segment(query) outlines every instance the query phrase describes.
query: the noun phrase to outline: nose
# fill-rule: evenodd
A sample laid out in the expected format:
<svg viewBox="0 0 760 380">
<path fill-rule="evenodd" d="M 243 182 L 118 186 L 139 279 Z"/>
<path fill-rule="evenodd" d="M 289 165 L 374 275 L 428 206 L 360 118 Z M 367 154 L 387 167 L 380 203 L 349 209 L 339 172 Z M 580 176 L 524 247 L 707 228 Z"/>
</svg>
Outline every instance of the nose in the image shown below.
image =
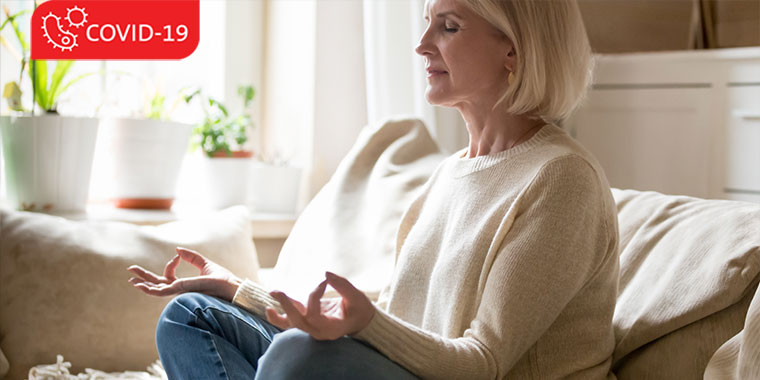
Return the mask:
<svg viewBox="0 0 760 380">
<path fill-rule="evenodd" d="M 415 49 L 415 52 L 420 55 L 423 56 L 429 55 L 433 53 L 433 45 L 430 40 L 429 33 L 429 28 L 426 28 L 419 40 L 417 45 Z"/>
</svg>

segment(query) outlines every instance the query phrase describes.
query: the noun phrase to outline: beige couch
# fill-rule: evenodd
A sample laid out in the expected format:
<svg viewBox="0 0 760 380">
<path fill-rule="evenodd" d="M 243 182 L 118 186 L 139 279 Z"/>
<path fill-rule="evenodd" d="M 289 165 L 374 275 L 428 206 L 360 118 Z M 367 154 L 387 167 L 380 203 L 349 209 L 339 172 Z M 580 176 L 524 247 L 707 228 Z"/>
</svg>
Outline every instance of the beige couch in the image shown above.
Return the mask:
<svg viewBox="0 0 760 380">
<path fill-rule="evenodd" d="M 137 262 L 159 272 L 177 244 L 196 248 L 251 279 L 261 274 L 261 282 L 303 298 L 327 269 L 347 276 L 373 297 L 384 286 L 393 268 L 393 248 L 396 223 L 410 200 L 443 156 L 421 122 L 414 120 L 394 120 L 366 127 L 332 178 L 299 217 L 273 271 L 259 271 L 245 209 L 234 208 L 203 219 L 182 221 L 159 227 L 139 227 L 116 223 L 74 222 L 45 215 L 0 210 L 0 347 L 10 363 L 7 379 L 24 378 L 33 364 L 54 363 L 59 353 L 72 362 L 72 374 L 89 367 L 109 371 L 143 370 L 157 358 L 152 338 L 156 319 L 167 299 L 148 298 L 128 287 L 126 266 Z M 705 200 L 654 193 L 613 189 L 619 212 L 621 277 L 615 317 L 616 341 L 613 370 L 620 379 L 760 378 L 760 296 L 756 295 L 760 269 L 760 205 L 729 201 Z"/>
</svg>

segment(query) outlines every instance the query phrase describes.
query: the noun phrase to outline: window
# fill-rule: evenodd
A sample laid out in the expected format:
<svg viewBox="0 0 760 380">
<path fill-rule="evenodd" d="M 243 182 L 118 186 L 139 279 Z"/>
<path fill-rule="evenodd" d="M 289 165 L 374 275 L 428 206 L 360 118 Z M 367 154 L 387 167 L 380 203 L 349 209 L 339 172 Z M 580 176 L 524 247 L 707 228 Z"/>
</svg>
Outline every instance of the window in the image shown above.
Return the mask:
<svg viewBox="0 0 760 380">
<path fill-rule="evenodd" d="M 201 29 L 199 45 L 192 55 L 180 61 L 77 61 L 66 79 L 70 79 L 86 73 L 90 75 L 70 87 L 59 101 L 58 110 L 61 115 L 99 117 L 115 116 L 128 117 L 144 117 L 144 109 L 151 96 L 158 91 L 166 96 L 166 102 L 170 103 L 178 94 L 181 89 L 187 87 L 200 87 L 208 94 L 225 103 L 232 112 L 239 111 L 242 105 L 237 96 L 237 86 L 241 84 L 252 84 L 257 90 L 261 87 L 262 1 L 223 1 L 201 0 L 200 5 L 200 21 Z M 20 63 L 15 55 L 4 46 L 0 48 L 0 85 L 13 81 L 18 81 Z M 170 116 L 172 120 L 189 123 L 197 123 L 203 115 L 199 107 L 190 107 L 181 102 Z M 258 143 L 257 133 L 261 125 L 258 94 L 249 110 L 255 126 L 249 139 L 254 146 Z M 24 9 L 32 9 L 33 3 L 27 0 L 0 0 L 0 5 L 12 14 Z M 32 105 L 31 81 L 26 71 L 21 84 L 23 95 L 23 104 L 29 109 Z M 104 186 L 99 182 L 98 173 L 93 172 L 90 199 L 104 198 Z M 2 32 L 3 38 L 16 50 L 21 51 L 11 27 L 6 27 Z M 21 16 L 19 25 L 29 40 L 29 21 L 31 12 Z M 7 103 L 3 100 L 1 106 L 3 115 L 8 113 Z M 109 153 L 101 151 L 95 155 Z"/>
</svg>

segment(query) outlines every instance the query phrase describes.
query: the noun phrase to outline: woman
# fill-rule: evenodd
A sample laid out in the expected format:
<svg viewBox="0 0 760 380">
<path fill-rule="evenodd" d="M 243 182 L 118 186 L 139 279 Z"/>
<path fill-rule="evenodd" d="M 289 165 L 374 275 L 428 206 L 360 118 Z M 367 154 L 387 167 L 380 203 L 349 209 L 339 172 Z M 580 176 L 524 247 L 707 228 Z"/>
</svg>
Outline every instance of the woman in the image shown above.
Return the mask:
<svg viewBox="0 0 760 380">
<path fill-rule="evenodd" d="M 614 344 L 612 321 L 618 278 L 616 209 L 603 173 L 595 159 L 553 123 L 565 119 L 580 101 L 590 79 L 591 53 L 577 6 L 574 1 L 484 0 L 428 0 L 424 15 L 428 25 L 415 51 L 424 58 L 428 75 L 427 100 L 433 104 L 457 108 L 464 118 L 470 138 L 469 146 L 443 161 L 403 217 L 398 232 L 397 259 L 393 280 L 375 305 L 347 280 L 329 272 L 304 305 L 277 291 L 270 293 L 251 281 L 244 281 L 194 252 L 180 249 L 161 277 L 134 266 L 132 284 L 150 295 L 167 295 L 191 291 L 221 298 L 195 294 L 179 296 L 164 310 L 156 332 L 160 356 L 171 378 L 249 377 L 266 378 L 466 378 L 596 378 L 615 377 L 609 372 Z M 172 273 L 182 258 L 201 268 L 201 277 L 178 279 Z M 342 298 L 321 300 L 328 283 L 338 291 Z"/>
</svg>

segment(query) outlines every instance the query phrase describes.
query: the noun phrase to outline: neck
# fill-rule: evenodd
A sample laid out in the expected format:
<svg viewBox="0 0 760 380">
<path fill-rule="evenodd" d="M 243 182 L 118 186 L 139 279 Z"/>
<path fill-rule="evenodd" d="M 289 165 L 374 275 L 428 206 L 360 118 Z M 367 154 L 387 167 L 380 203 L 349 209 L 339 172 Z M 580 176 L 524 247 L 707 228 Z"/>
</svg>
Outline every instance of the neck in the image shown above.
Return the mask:
<svg viewBox="0 0 760 380">
<path fill-rule="evenodd" d="M 542 120 L 523 115 L 514 115 L 496 111 L 483 113 L 460 108 L 460 112 L 464 118 L 469 135 L 469 147 L 467 157 L 471 158 L 500 152 L 511 148 L 529 139 L 545 124 Z"/>
</svg>

